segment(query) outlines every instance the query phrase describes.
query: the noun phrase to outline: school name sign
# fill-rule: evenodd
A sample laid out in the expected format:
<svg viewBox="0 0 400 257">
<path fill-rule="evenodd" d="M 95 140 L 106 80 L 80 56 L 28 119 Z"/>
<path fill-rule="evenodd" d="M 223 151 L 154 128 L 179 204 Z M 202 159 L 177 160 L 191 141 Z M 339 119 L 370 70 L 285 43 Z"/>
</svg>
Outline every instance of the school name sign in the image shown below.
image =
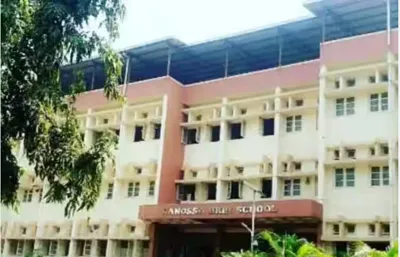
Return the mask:
<svg viewBox="0 0 400 257">
<path fill-rule="evenodd" d="M 207 215 L 219 215 L 224 216 L 222 215 L 241 214 L 251 214 L 253 211 L 253 205 L 242 205 L 244 206 L 230 207 L 202 207 L 198 206 L 192 207 L 172 207 L 164 209 L 163 214 L 169 216 L 179 216 L 181 215 L 186 216 L 206 214 Z M 255 213 L 270 213 L 277 212 L 277 207 L 273 204 L 264 204 L 260 205 L 255 205 Z"/>
</svg>

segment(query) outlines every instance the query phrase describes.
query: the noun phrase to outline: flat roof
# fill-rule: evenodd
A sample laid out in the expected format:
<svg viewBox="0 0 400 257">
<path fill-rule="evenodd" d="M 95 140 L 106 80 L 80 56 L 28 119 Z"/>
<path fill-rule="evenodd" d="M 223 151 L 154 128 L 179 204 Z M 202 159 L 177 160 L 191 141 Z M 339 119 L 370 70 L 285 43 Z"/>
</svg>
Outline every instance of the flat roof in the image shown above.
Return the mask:
<svg viewBox="0 0 400 257">
<path fill-rule="evenodd" d="M 123 56 L 130 56 L 129 83 L 135 82 L 167 75 L 168 60 L 170 55 L 170 64 L 169 75 L 184 85 L 276 67 L 320 58 L 320 43 L 385 30 L 387 26 L 387 5 L 385 0 L 308 0 L 304 5 L 314 15 L 240 34 L 195 44 L 188 45 L 174 38 L 170 38 L 135 47 L 125 49 L 120 52 Z M 102 88 L 105 81 L 105 76 L 102 62 L 98 57 L 81 63 L 62 67 L 62 85 L 65 90 L 73 80 L 73 71 L 77 68 L 83 68 L 87 91 Z M 398 0 L 389 0 L 391 12 L 391 28 L 398 28 Z M 125 74 L 121 76 L 121 82 Z M 125 73 L 125 66 L 122 72 Z"/>
</svg>

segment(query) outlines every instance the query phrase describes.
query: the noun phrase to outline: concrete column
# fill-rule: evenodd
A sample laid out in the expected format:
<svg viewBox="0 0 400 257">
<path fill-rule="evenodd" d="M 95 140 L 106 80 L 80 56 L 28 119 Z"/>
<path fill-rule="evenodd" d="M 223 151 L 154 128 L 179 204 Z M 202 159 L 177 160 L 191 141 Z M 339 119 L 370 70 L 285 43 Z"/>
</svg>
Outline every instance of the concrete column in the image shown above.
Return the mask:
<svg viewBox="0 0 400 257">
<path fill-rule="evenodd" d="M 327 70 L 325 66 L 322 66 L 320 70 L 319 93 L 318 117 L 318 168 L 317 166 L 318 172 L 318 199 L 320 203 L 323 203 L 324 195 L 324 186 L 325 170 L 324 166 L 325 160 L 325 153 L 326 149 L 325 144 L 325 129 L 326 101 L 325 97 L 326 81 L 326 74 Z M 324 227 L 322 233 L 325 234 Z"/>
<path fill-rule="evenodd" d="M 127 127 L 124 123 L 128 121 L 128 104 L 124 104 L 122 108 L 121 117 L 120 129 L 120 133 L 118 141 L 119 150 L 120 148 L 125 140 L 126 140 L 128 136 L 127 133 Z"/>
<path fill-rule="evenodd" d="M 166 93 L 163 97 L 162 112 L 161 117 L 161 125 L 159 151 L 156 174 L 157 174 L 155 184 L 155 192 L 154 203 L 158 203 L 160 187 L 161 174 L 163 159 L 164 144 L 166 137 L 166 127 L 168 103 L 168 96 Z M 178 137 L 176 140 L 180 140 Z"/>
<path fill-rule="evenodd" d="M 141 240 L 135 240 L 134 245 L 133 251 L 132 253 L 132 257 L 142 257 L 143 241 Z"/>
<path fill-rule="evenodd" d="M 115 241 L 111 240 L 108 240 L 107 245 L 106 253 L 106 257 L 114 257 L 114 253 Z"/>
<path fill-rule="evenodd" d="M 398 92 L 396 87 L 394 83 L 397 80 L 396 75 L 396 68 L 394 64 L 395 60 L 395 56 L 389 51 L 387 54 L 388 76 L 388 96 L 389 112 L 393 121 L 394 125 L 389 127 L 390 130 L 388 134 L 389 150 L 389 171 L 391 190 L 392 188 L 390 204 L 391 202 L 390 225 L 390 236 L 391 242 L 395 242 L 398 236 L 398 229 L 397 225 L 398 221 L 398 197 L 397 193 L 398 191 L 397 174 L 396 151 L 396 143 L 398 135 Z"/>
<path fill-rule="evenodd" d="M 91 257 L 95 257 L 98 256 L 98 240 L 93 239 L 92 241 L 91 239 L 91 251 L 90 255 Z"/>
<path fill-rule="evenodd" d="M 71 240 L 69 246 L 69 248 L 68 257 L 75 257 L 76 255 L 76 251 L 77 241 L 75 240 Z"/>
<path fill-rule="evenodd" d="M 2 256 L 8 256 L 10 255 L 9 250 L 10 252 L 10 240 L 6 239 L 4 241 L 4 246 Z"/>
<path fill-rule="evenodd" d="M 34 250 L 41 250 L 43 243 L 43 241 L 41 240 L 36 239 L 34 243 Z"/>
<path fill-rule="evenodd" d="M 88 109 L 87 114 L 86 121 L 86 125 L 84 139 L 84 143 L 87 148 L 89 148 L 93 143 L 93 131 L 89 129 L 94 123 L 93 118 L 89 116 L 92 112 L 92 109 Z"/>
<path fill-rule="evenodd" d="M 224 191 L 225 193 L 224 188 L 225 188 L 221 180 L 222 177 L 224 172 L 225 156 L 225 147 L 228 134 L 228 128 L 227 123 L 224 119 L 227 115 L 227 109 L 226 104 L 228 103 L 228 99 L 223 97 L 222 101 L 221 116 L 222 119 L 220 125 L 220 136 L 219 149 L 218 172 L 218 176 L 216 194 L 216 201 L 219 202 L 223 201 L 225 198 Z"/>
<path fill-rule="evenodd" d="M 275 147 L 274 154 L 272 162 L 273 162 L 272 175 L 272 200 L 278 200 L 279 196 L 279 182 L 278 175 L 280 164 L 280 144 L 281 126 L 282 122 L 281 118 L 281 114 L 279 112 L 281 108 L 281 101 L 279 95 L 281 93 L 281 89 L 279 87 L 275 89 L 275 111 L 276 111 L 274 119 Z"/>
</svg>

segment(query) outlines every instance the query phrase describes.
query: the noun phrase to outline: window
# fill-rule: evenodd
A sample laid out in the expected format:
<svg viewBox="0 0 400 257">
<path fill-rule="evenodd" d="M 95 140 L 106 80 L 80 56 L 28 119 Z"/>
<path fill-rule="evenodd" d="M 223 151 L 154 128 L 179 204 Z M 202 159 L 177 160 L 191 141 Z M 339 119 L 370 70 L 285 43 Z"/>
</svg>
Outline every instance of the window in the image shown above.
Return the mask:
<svg viewBox="0 0 400 257">
<path fill-rule="evenodd" d="M 370 94 L 370 110 L 371 112 L 386 111 L 388 110 L 388 93 L 386 92 L 382 93 Z"/>
<path fill-rule="evenodd" d="M 295 101 L 295 106 L 298 107 L 303 106 L 304 102 L 303 99 L 298 99 L 296 100 Z"/>
<path fill-rule="evenodd" d="M 106 199 L 111 199 L 113 195 L 113 191 L 114 185 L 113 183 L 109 183 L 108 185 Z"/>
<path fill-rule="evenodd" d="M 342 98 L 336 99 L 336 116 L 338 116 L 351 115 L 355 113 L 355 99 L 354 97 L 350 97 L 348 98 Z"/>
<path fill-rule="evenodd" d="M 301 163 L 302 162 L 294 162 L 293 165 L 294 163 L 294 168 L 296 171 L 300 171 L 302 166 Z"/>
<path fill-rule="evenodd" d="M 355 224 L 345 224 L 345 226 L 347 234 L 354 234 L 355 232 Z"/>
<path fill-rule="evenodd" d="M 142 168 L 140 167 L 136 167 L 135 170 L 136 175 L 141 175 L 142 173 Z"/>
<path fill-rule="evenodd" d="M 382 73 L 380 76 L 380 80 L 383 82 L 388 82 L 388 74 L 386 73 Z"/>
<path fill-rule="evenodd" d="M 348 79 L 346 81 L 346 85 L 347 87 L 351 87 L 355 86 L 356 82 L 357 81 L 353 78 Z"/>
<path fill-rule="evenodd" d="M 91 252 L 91 240 L 85 240 L 84 243 L 84 248 L 83 252 L 84 256 L 90 256 Z"/>
<path fill-rule="evenodd" d="M 156 139 L 160 139 L 161 131 L 161 124 L 154 124 L 154 137 L 152 138 Z"/>
<path fill-rule="evenodd" d="M 236 167 L 237 174 L 239 175 L 243 175 L 244 169 L 243 167 Z"/>
<path fill-rule="evenodd" d="M 387 166 L 383 166 L 385 167 L 371 167 L 371 186 L 389 185 L 389 167 Z"/>
<path fill-rule="evenodd" d="M 21 229 L 21 233 L 22 235 L 26 235 L 27 229 L 26 227 L 22 227 Z"/>
<path fill-rule="evenodd" d="M 340 158 L 340 151 L 338 150 L 334 150 L 334 160 L 339 160 Z"/>
<path fill-rule="evenodd" d="M 372 84 L 375 83 L 376 83 L 376 79 L 375 75 L 372 75 L 368 77 L 368 82 Z"/>
<path fill-rule="evenodd" d="M 342 168 L 339 168 L 335 169 L 335 187 L 354 187 L 355 185 L 355 173 L 354 168 L 348 168 L 344 169 Z"/>
<path fill-rule="evenodd" d="M 155 183 L 156 182 L 152 181 L 149 183 L 148 194 L 150 196 L 154 196 L 155 187 Z"/>
<path fill-rule="evenodd" d="M 202 115 L 197 115 L 195 118 L 196 121 L 201 121 L 202 119 Z"/>
<path fill-rule="evenodd" d="M 197 171 L 191 171 L 192 178 L 197 178 Z"/>
<path fill-rule="evenodd" d="M 189 129 L 185 128 L 183 129 L 182 142 L 185 144 L 198 144 L 200 141 L 200 135 L 201 131 L 200 128 L 191 128 Z"/>
<path fill-rule="evenodd" d="M 55 241 L 51 240 L 49 243 L 49 255 L 51 256 L 55 256 L 57 254 L 58 242 L 59 241 Z"/>
<path fill-rule="evenodd" d="M 356 150 L 354 149 L 346 149 L 346 154 L 347 158 L 354 159 L 355 159 L 356 155 Z"/>
<path fill-rule="evenodd" d="M 148 117 L 148 113 L 144 112 L 141 114 L 141 118 L 144 119 L 146 119 Z"/>
<path fill-rule="evenodd" d="M 20 240 L 18 240 L 17 243 L 16 251 L 16 255 L 19 256 L 23 255 L 23 253 L 24 241 Z"/>
<path fill-rule="evenodd" d="M 101 136 L 102 136 L 102 132 L 97 131 L 93 131 L 92 138 L 93 136 L 93 143 L 96 143 Z"/>
<path fill-rule="evenodd" d="M 370 152 L 370 156 L 375 156 L 376 152 L 375 151 L 375 147 L 370 147 L 369 152 Z"/>
<path fill-rule="evenodd" d="M 266 179 L 262 180 L 262 192 L 264 194 L 260 197 L 265 198 L 271 198 L 272 196 L 272 180 L 270 179 Z"/>
<path fill-rule="evenodd" d="M 274 135 L 274 120 L 273 118 L 271 119 L 262 119 L 263 125 L 263 130 L 262 134 L 263 136 L 267 136 Z"/>
<path fill-rule="evenodd" d="M 287 172 L 288 170 L 288 164 L 286 163 L 282 163 L 282 168 L 283 172 Z"/>
<path fill-rule="evenodd" d="M 99 240 L 98 243 L 98 252 L 100 257 L 104 257 L 106 256 L 107 242 L 106 240 Z"/>
<path fill-rule="evenodd" d="M 294 116 L 288 117 L 286 119 L 286 132 L 301 131 L 302 127 L 302 116 L 300 115 L 296 115 L 298 116 Z"/>
<path fill-rule="evenodd" d="M 108 124 L 109 120 L 107 119 L 103 119 L 103 124 Z"/>
<path fill-rule="evenodd" d="M 184 184 L 182 185 L 178 185 L 178 200 L 185 201 L 195 201 L 196 184 Z"/>
<path fill-rule="evenodd" d="M 381 226 L 381 234 L 384 236 L 390 235 L 390 228 L 389 224 L 385 223 L 382 223 Z"/>
<path fill-rule="evenodd" d="M 144 141 L 145 135 L 145 130 L 144 126 L 135 126 L 134 135 L 134 142 L 137 142 Z"/>
<path fill-rule="evenodd" d="M 242 182 L 238 181 L 232 181 L 228 183 L 228 199 L 241 199 L 242 197 Z"/>
<path fill-rule="evenodd" d="M 134 184 L 135 183 L 131 182 L 128 184 L 127 195 L 128 197 L 132 197 L 133 195 L 134 188 Z"/>
<path fill-rule="evenodd" d="M 381 155 L 388 155 L 389 153 L 389 148 L 387 144 L 384 144 L 380 145 L 380 151 Z"/>
<path fill-rule="evenodd" d="M 216 198 L 216 183 L 211 183 L 207 184 L 207 200 L 215 200 Z"/>
<path fill-rule="evenodd" d="M 284 196 L 300 196 L 301 192 L 301 180 L 299 179 L 294 179 L 292 180 L 284 180 Z"/>
<path fill-rule="evenodd" d="M 246 108 L 242 108 L 241 110 L 240 108 L 240 114 L 242 115 L 246 115 L 247 111 L 247 109 Z"/>
<path fill-rule="evenodd" d="M 340 229 L 339 224 L 333 224 L 332 229 L 333 235 L 339 235 L 339 233 Z"/>
<path fill-rule="evenodd" d="M 340 88 L 340 81 L 339 80 L 335 80 L 334 85 L 335 83 L 335 88 L 338 89 Z"/>
<path fill-rule="evenodd" d="M 210 128 L 211 132 L 211 136 L 210 141 L 212 142 L 216 142 L 220 140 L 220 126 L 218 125 L 216 126 L 211 126 Z"/>
<path fill-rule="evenodd" d="M 376 227 L 375 224 L 369 224 L 368 227 L 369 235 L 375 235 L 376 231 Z"/>
<path fill-rule="evenodd" d="M 23 198 L 23 202 L 31 202 L 32 200 L 33 191 L 31 190 L 24 190 Z"/>
<path fill-rule="evenodd" d="M 240 123 L 231 123 L 230 126 L 230 135 L 232 140 L 239 139 L 240 139 L 244 138 L 245 132 L 245 123 L 244 121 Z"/>
</svg>

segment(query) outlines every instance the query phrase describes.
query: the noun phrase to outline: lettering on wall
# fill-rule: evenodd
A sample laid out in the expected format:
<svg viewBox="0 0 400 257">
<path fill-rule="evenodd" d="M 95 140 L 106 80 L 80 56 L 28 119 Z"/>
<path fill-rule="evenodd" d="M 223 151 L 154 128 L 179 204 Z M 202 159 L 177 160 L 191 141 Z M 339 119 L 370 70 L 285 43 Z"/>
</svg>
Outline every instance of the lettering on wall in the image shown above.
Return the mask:
<svg viewBox="0 0 400 257">
<path fill-rule="evenodd" d="M 165 208 L 163 213 L 164 215 L 175 216 L 182 215 L 187 216 L 203 214 L 214 215 L 222 215 L 220 216 L 231 214 L 251 214 L 253 210 L 253 205 L 245 205 L 243 206 L 239 206 L 235 208 L 229 207 L 213 207 L 209 208 L 195 207 L 175 207 Z M 272 204 L 262 205 L 255 205 L 255 213 L 270 213 L 277 212 L 276 205 Z"/>
</svg>

